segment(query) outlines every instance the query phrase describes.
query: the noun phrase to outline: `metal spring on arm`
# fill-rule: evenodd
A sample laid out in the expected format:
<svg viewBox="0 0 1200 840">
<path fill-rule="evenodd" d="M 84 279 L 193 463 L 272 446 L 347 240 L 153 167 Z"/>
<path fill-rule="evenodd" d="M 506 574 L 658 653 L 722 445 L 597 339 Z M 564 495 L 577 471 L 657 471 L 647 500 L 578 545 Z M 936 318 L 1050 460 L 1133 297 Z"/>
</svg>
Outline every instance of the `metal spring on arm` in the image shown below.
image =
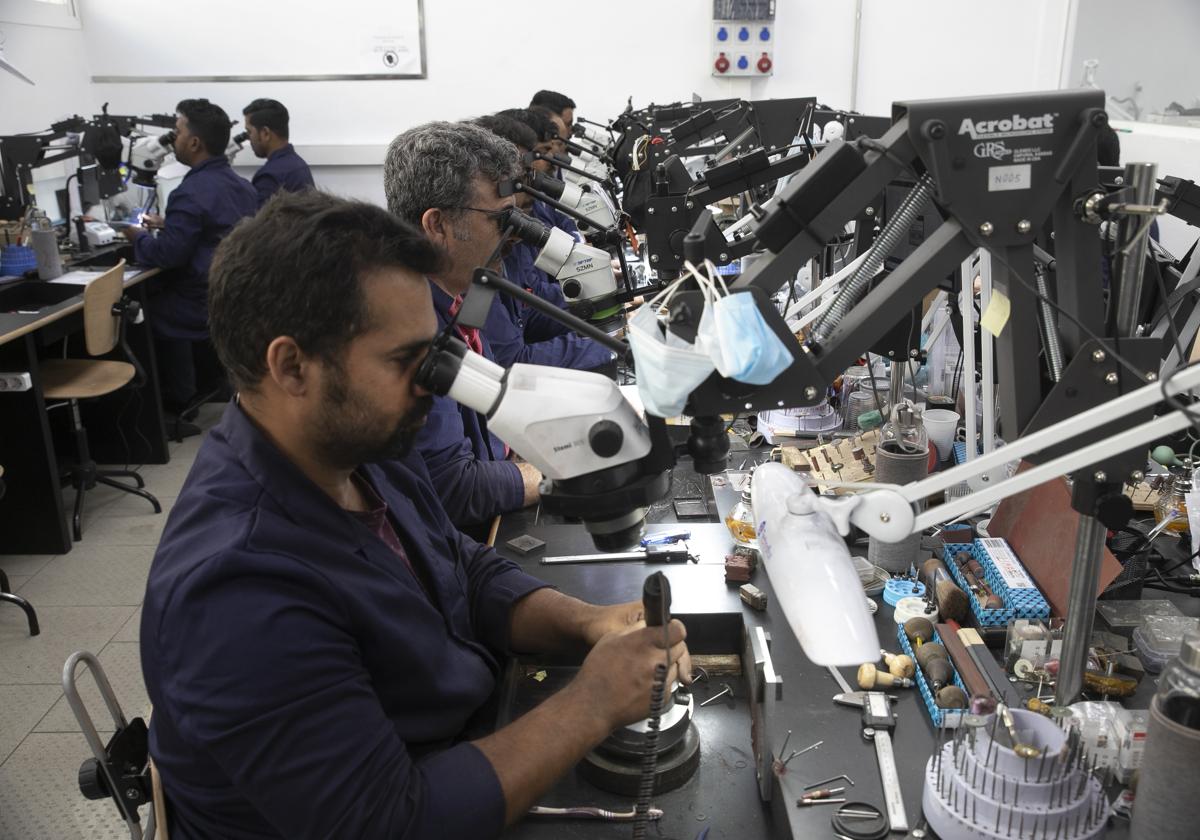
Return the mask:
<svg viewBox="0 0 1200 840">
<path fill-rule="evenodd" d="M 1044 269 L 1039 263 L 1035 263 L 1035 272 L 1036 286 L 1039 298 L 1038 303 L 1041 316 L 1042 333 L 1046 355 L 1052 381 L 1057 382 L 1061 381 L 1063 370 L 1063 355 L 1054 313 L 1049 302 L 1049 291 Z"/>
<path fill-rule="evenodd" d="M 897 210 L 888 221 L 879 237 L 869 250 L 867 257 L 838 293 L 830 307 L 814 326 L 812 333 L 812 341 L 818 345 L 822 344 L 864 293 L 871 280 L 881 269 L 887 256 L 897 247 L 911 226 L 922 212 L 932 196 L 934 188 L 932 178 L 926 173 L 905 197 Z"/>
<path fill-rule="evenodd" d="M 653 793 L 658 757 L 657 746 L 668 670 L 666 664 L 658 664 L 655 669 L 654 679 L 651 696 L 651 706 L 645 737 L 637 799 L 634 810 L 633 836 L 634 840 L 644 840 L 647 831 L 650 801 Z"/>
</svg>

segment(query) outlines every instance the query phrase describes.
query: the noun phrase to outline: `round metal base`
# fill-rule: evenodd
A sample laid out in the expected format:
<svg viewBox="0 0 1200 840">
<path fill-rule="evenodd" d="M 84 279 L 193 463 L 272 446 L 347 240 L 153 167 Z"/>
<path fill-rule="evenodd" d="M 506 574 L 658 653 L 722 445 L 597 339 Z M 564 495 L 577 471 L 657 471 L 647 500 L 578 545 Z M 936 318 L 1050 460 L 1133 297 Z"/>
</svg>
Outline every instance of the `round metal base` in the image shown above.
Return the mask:
<svg viewBox="0 0 1200 840">
<path fill-rule="evenodd" d="M 640 760 L 622 759 L 593 750 L 587 754 L 578 766 L 580 775 L 600 789 L 623 796 L 637 796 L 641 774 Z M 691 777 L 700 764 L 700 740 L 695 724 L 689 724 L 679 744 L 658 756 L 653 791 L 656 795 L 679 787 Z"/>
</svg>

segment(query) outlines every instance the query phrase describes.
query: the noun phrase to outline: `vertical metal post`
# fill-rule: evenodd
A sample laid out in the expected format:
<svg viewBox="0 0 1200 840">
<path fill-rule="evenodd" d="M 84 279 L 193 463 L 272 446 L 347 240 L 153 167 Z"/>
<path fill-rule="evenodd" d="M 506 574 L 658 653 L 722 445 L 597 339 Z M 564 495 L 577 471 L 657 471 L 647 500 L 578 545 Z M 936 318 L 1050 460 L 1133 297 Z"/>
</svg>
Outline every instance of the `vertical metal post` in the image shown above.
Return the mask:
<svg viewBox="0 0 1200 840">
<path fill-rule="evenodd" d="M 974 397 L 975 353 L 974 332 L 975 328 L 974 307 L 974 261 L 979 252 L 962 263 L 961 272 L 962 276 L 961 291 L 959 300 L 963 324 L 963 341 L 962 345 L 963 361 L 959 390 L 963 395 L 963 413 L 965 425 L 965 460 L 970 461 L 977 457 L 976 438 L 977 428 Z"/>
<path fill-rule="evenodd" d="M 983 418 L 982 439 L 982 454 L 987 454 L 993 451 L 995 444 L 996 422 L 995 383 L 993 374 L 994 368 L 994 336 L 989 332 L 981 328 L 980 333 L 981 346 L 982 392 L 982 414 Z M 986 313 L 991 302 L 992 294 L 992 267 L 991 254 L 982 248 L 979 253 L 980 291 L 980 312 Z"/>
<path fill-rule="evenodd" d="M 1117 284 L 1116 293 L 1116 335 L 1120 337 L 1131 337 L 1136 330 L 1140 297 L 1147 247 L 1147 238 L 1146 234 L 1137 235 L 1147 220 L 1143 215 L 1125 215 L 1117 222 L 1117 252 L 1114 259 L 1112 277 Z M 1133 202 L 1137 204 L 1153 205 L 1156 185 L 1156 163 L 1130 163 L 1125 165 L 1125 181 L 1134 191 Z"/>
<path fill-rule="evenodd" d="M 889 402 L 892 412 L 904 399 L 903 389 L 907 359 L 903 358 L 896 358 L 891 360 L 890 377 Z"/>
<path fill-rule="evenodd" d="M 1105 526 L 1092 515 L 1080 515 L 1068 599 L 1068 605 L 1055 698 L 1056 705 L 1065 706 L 1076 701 L 1080 695 L 1093 626 L 1101 557 L 1106 533 Z"/>
<path fill-rule="evenodd" d="M 1088 512 L 1081 511 L 1068 598 L 1068 606 L 1055 699 L 1057 705 L 1067 705 L 1079 698 L 1093 626 L 1102 554 L 1106 532 L 1106 527 Z M 1118 283 L 1116 291 L 1115 332 L 1117 337 L 1129 337 L 1135 334 L 1148 233 L 1142 230 L 1145 217 L 1140 215 L 1126 216 L 1118 222 L 1117 251 L 1112 278 Z M 1136 163 L 1125 165 L 1125 178 L 1134 188 L 1134 204 L 1152 204 L 1154 198 L 1156 165 Z M 1093 481 L 1094 477 L 1079 475 L 1077 481 Z"/>
</svg>

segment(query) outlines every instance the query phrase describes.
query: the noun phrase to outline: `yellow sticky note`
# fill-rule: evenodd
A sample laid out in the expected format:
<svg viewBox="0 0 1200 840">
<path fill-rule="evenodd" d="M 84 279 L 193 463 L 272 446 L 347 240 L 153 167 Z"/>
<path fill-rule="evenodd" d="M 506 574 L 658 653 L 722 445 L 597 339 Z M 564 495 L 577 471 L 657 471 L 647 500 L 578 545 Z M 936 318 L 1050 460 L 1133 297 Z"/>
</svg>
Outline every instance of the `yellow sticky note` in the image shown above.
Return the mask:
<svg viewBox="0 0 1200 840">
<path fill-rule="evenodd" d="M 1011 311 L 1011 304 L 1009 300 L 1002 292 L 992 289 L 988 306 L 981 319 L 980 326 L 995 337 L 999 336 L 1009 319 Z"/>
<path fill-rule="evenodd" d="M 533 679 L 539 682 L 543 681 L 549 676 L 546 670 L 541 670 L 533 675 Z"/>
</svg>

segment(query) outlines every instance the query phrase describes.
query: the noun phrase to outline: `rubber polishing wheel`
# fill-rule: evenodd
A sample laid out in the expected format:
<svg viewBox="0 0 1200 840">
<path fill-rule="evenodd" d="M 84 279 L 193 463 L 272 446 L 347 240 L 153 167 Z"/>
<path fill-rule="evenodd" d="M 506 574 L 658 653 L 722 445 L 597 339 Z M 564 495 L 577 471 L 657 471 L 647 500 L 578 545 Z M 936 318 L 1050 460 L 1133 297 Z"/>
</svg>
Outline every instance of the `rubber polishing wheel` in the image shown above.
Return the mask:
<svg viewBox="0 0 1200 840">
<path fill-rule="evenodd" d="M 632 797 L 637 795 L 641 773 L 640 762 L 618 760 L 593 750 L 577 765 L 580 775 L 598 788 L 615 794 Z M 680 744 L 658 757 L 653 793 L 657 795 L 678 788 L 691 778 L 700 763 L 700 739 L 696 728 L 693 723 L 688 728 Z"/>
</svg>

